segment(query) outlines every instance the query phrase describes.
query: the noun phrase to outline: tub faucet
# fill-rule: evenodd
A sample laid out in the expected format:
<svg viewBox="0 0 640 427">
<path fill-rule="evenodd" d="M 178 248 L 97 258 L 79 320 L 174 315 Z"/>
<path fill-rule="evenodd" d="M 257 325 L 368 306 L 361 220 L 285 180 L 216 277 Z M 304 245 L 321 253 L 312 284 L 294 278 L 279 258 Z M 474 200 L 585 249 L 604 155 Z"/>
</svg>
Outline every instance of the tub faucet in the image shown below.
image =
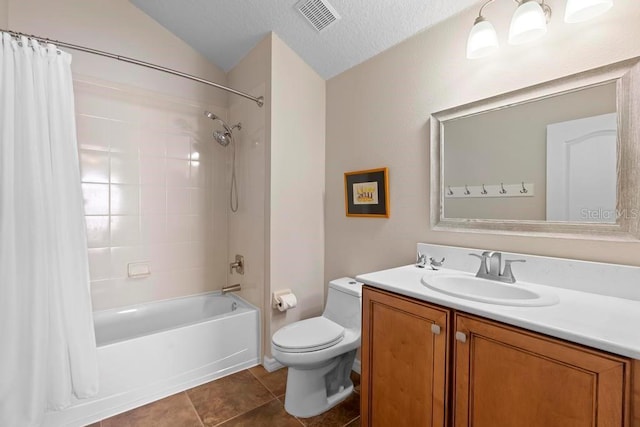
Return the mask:
<svg viewBox="0 0 640 427">
<path fill-rule="evenodd" d="M 504 270 L 501 273 L 502 263 L 502 253 L 495 251 L 484 251 L 482 255 L 474 254 L 468 254 L 481 259 L 481 263 L 478 272 L 476 273 L 476 277 L 490 280 L 495 280 L 508 283 L 515 283 L 516 281 L 515 277 L 513 274 L 511 266 L 513 262 L 527 262 L 524 260 L 519 259 L 513 260 L 505 260 Z"/>
<path fill-rule="evenodd" d="M 222 288 L 222 294 L 225 294 L 231 292 L 236 292 L 241 290 L 241 285 L 239 284 L 235 284 L 233 285 L 229 285 Z"/>
</svg>

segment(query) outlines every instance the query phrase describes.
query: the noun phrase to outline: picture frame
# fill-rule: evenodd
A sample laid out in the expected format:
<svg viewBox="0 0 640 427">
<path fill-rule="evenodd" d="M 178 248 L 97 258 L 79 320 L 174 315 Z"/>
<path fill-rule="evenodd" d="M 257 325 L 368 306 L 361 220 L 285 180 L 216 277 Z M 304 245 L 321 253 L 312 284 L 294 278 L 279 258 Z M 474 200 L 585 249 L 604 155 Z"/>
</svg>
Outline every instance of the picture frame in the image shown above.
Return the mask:
<svg viewBox="0 0 640 427">
<path fill-rule="evenodd" d="M 388 167 L 374 169 L 348 172 L 344 172 L 345 194 L 345 208 L 346 216 L 351 217 L 366 217 L 389 218 L 390 214 L 389 207 Z"/>
</svg>

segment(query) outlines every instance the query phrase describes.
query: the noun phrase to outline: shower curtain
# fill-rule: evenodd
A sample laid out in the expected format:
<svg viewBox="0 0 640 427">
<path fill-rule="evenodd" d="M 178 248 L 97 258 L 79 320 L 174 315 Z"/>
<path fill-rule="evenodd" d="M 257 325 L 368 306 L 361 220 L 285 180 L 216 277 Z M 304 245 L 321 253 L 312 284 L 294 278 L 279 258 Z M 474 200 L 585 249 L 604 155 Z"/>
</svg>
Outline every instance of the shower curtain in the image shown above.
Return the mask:
<svg viewBox="0 0 640 427">
<path fill-rule="evenodd" d="M 70 404 L 74 395 L 81 398 L 97 393 L 97 361 L 89 287 L 88 260 L 75 126 L 73 91 L 69 54 L 58 51 L 54 45 L 43 46 L 27 38 L 15 39 L 3 33 L 0 53 L 0 426 L 39 426 L 45 409 L 60 409 Z"/>
</svg>

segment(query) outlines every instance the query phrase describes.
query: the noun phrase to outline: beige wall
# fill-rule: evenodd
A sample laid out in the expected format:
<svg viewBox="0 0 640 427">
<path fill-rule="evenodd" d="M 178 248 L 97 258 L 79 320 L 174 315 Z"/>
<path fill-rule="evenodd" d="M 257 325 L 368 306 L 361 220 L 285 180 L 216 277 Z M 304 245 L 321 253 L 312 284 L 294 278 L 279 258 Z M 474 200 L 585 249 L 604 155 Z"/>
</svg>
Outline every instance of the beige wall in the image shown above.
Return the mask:
<svg viewBox="0 0 640 427">
<path fill-rule="evenodd" d="M 229 282 L 241 282 L 243 289 L 240 294 L 263 310 L 263 350 L 266 355 L 270 355 L 271 336 L 279 327 L 297 320 L 318 315 L 323 307 L 324 212 L 323 207 L 324 183 L 325 81 L 320 77 L 274 34 L 269 34 L 228 74 L 228 82 L 232 87 L 265 95 L 265 106 L 261 109 L 249 101 L 232 99 L 229 118 L 232 124 L 242 119 L 243 129 L 238 134 L 238 186 L 240 194 L 240 209 L 229 216 L 229 257 L 237 253 L 245 256 L 246 266 L 245 276 L 230 275 Z M 272 291 L 290 288 L 298 296 L 298 306 L 284 314 L 271 308 Z"/>
<path fill-rule="evenodd" d="M 227 267 L 227 188 L 225 184 L 225 150 L 212 142 L 210 135 L 215 124 L 203 116 L 204 108 L 226 117 L 227 94 L 204 85 L 152 70 L 71 50 L 73 60 L 78 134 L 88 230 L 93 304 L 97 310 L 193 294 L 221 288 L 225 284 Z M 53 2 L 41 0 L 8 0 L 8 24 L 12 30 L 28 33 L 125 55 L 225 83 L 225 73 L 125 0 L 103 1 L 64 0 Z M 139 261 L 150 262 L 152 276 L 142 279 L 127 278 L 127 264 Z"/>
<path fill-rule="evenodd" d="M 445 198 L 444 217 L 451 218 L 546 220 L 546 189 L 547 125 L 561 122 L 616 112 L 616 83 L 604 85 L 564 94 L 512 107 L 450 121 L 444 124 L 445 143 L 444 150 L 444 185 L 453 187 L 467 185 L 471 186 L 507 184 L 533 183 L 535 189 L 533 197 Z"/>
<path fill-rule="evenodd" d="M 325 81 L 291 50 L 287 45 L 274 35 L 273 40 L 272 73 L 272 105 L 270 167 L 270 292 L 290 288 L 298 298 L 298 307 L 283 313 L 276 310 L 271 310 L 271 330 L 264 336 L 268 339 L 280 327 L 297 320 L 319 315 L 322 311 L 324 298 L 324 210 L 325 158 Z M 269 355 L 270 349 L 266 348 L 265 352 Z"/>
<path fill-rule="evenodd" d="M 269 260 L 267 239 L 269 202 L 267 194 L 269 180 L 268 175 L 269 146 L 271 138 L 271 70 L 272 36 L 268 35 L 228 73 L 229 86 L 265 97 L 265 105 L 261 109 L 252 101 L 239 98 L 230 99 L 230 121 L 234 124 L 241 120 L 243 127 L 241 131 L 235 132 L 237 148 L 237 180 L 239 195 L 239 207 L 237 213 L 229 213 L 229 262 L 236 253 L 245 256 L 245 273 L 242 277 L 233 272 L 228 278 L 229 283 L 241 283 L 243 289 L 239 294 L 253 304 L 260 307 L 262 316 L 262 336 L 266 338 L 269 327 L 269 308 L 265 309 L 265 295 L 269 294 L 267 285 Z M 231 152 L 229 150 L 227 171 L 230 172 Z M 228 192 L 229 173 L 225 184 Z M 271 342 L 264 339 L 263 345 Z"/>
<path fill-rule="evenodd" d="M 592 22 L 570 25 L 563 22 L 563 0 L 548 1 L 554 10 L 548 33 L 544 38 L 525 46 L 509 46 L 506 41 L 510 17 L 514 9 L 513 2 L 497 2 L 487 7 L 486 14 L 496 27 L 502 48 L 492 57 L 471 61 L 465 58 L 466 39 L 478 9 L 470 9 L 339 75 L 327 82 L 326 221 L 325 280 L 409 263 L 415 260 L 415 242 L 424 242 L 636 265 L 640 265 L 640 244 L 581 240 L 539 238 L 431 231 L 429 221 L 429 114 L 439 111 L 628 58 L 640 55 L 640 25 L 640 2 L 616 2 L 612 10 Z M 344 215 L 343 172 L 369 168 L 388 166 L 390 175 L 390 219 L 348 218 Z"/>
<path fill-rule="evenodd" d="M 225 73 L 163 27 L 126 0 L 93 1 L 79 0 L 48 1 L 44 0 L 7 0 L 9 5 L 8 23 L 12 30 L 27 33 L 102 50 L 157 64 L 225 84 Z M 216 105 L 226 105 L 227 94 L 219 90 L 160 72 L 94 55 L 73 51 L 73 72 L 108 80 Z"/>
<path fill-rule="evenodd" d="M 0 0 L 0 25 L 2 29 L 9 29 L 8 26 L 8 1 L 10 0 Z"/>
</svg>

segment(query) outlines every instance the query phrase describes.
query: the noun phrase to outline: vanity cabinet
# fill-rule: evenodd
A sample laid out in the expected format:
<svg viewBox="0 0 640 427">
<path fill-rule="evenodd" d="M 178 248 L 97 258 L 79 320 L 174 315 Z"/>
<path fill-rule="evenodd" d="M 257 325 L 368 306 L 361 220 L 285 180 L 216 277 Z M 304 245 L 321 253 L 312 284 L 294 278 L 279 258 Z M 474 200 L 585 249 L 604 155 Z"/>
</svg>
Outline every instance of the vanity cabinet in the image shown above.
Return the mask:
<svg viewBox="0 0 640 427">
<path fill-rule="evenodd" d="M 361 419 L 363 426 L 546 427 L 640 427 L 639 362 L 435 305 L 364 286 L 363 292 L 362 371 Z"/>
<path fill-rule="evenodd" d="M 457 427 L 469 426 L 480 427 L 538 427 L 625 426 L 625 401 L 629 397 L 630 371 L 630 360 L 480 318 L 455 313 L 454 378 L 453 399 L 455 403 L 453 425 Z"/>
<path fill-rule="evenodd" d="M 448 375 L 447 350 L 449 343 L 448 326 L 450 322 L 450 311 L 386 292 L 365 288 L 363 292 L 361 403 L 361 421 L 363 426 L 396 427 L 445 426 L 447 418 L 447 385 Z"/>
</svg>

